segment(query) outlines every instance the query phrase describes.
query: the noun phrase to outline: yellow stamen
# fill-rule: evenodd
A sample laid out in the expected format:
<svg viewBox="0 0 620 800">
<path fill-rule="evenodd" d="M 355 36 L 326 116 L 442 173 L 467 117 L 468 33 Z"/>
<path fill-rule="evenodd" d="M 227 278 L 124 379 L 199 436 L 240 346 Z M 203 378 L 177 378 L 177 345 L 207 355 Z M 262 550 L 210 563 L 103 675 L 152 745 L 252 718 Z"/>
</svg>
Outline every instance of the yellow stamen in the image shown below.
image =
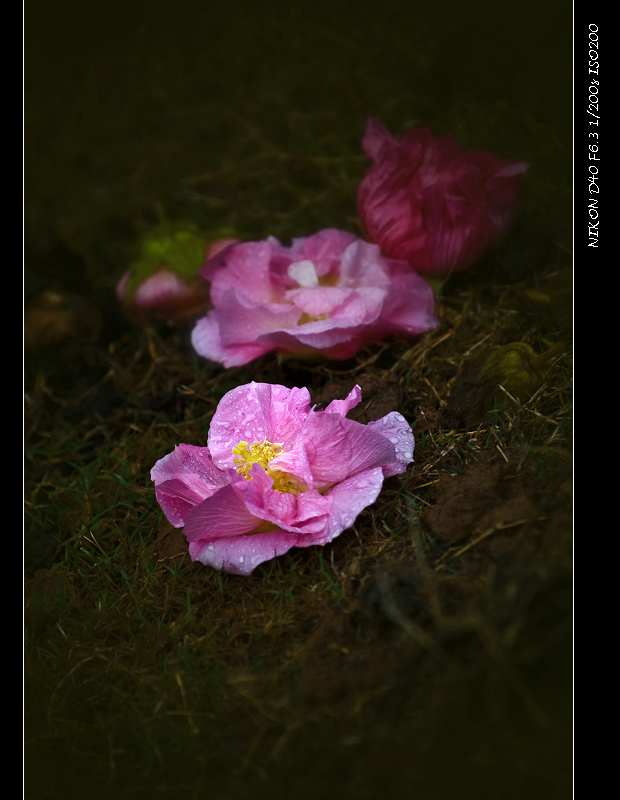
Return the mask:
<svg viewBox="0 0 620 800">
<path fill-rule="evenodd" d="M 242 441 L 231 450 L 236 457 L 234 460 L 235 468 L 242 476 L 248 480 L 252 477 L 250 473 L 253 463 L 259 463 L 263 467 L 268 476 L 273 479 L 273 489 L 282 493 L 295 493 L 302 488 L 289 474 L 276 468 L 269 468 L 269 462 L 284 451 L 283 446 L 266 441 L 264 443 L 256 442 L 249 445 L 247 441 Z"/>
<path fill-rule="evenodd" d="M 310 315 L 305 312 L 303 312 L 301 316 L 297 322 L 297 325 L 302 325 L 308 322 L 315 321 L 320 321 L 328 318 L 328 315 L 326 313 L 318 315 Z"/>
</svg>

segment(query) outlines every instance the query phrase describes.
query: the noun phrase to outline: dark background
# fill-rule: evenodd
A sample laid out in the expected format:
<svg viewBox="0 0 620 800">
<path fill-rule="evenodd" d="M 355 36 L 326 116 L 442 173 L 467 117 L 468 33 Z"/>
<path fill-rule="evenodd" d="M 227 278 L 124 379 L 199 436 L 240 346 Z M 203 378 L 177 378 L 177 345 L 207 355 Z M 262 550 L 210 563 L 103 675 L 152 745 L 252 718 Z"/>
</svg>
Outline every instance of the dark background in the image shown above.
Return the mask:
<svg viewBox="0 0 620 800">
<path fill-rule="evenodd" d="M 33 0 L 26 4 L 25 170 L 27 267 L 27 297 L 52 278 L 61 283 L 112 285 L 126 266 L 137 233 L 156 219 L 156 205 L 161 203 L 169 217 L 185 216 L 206 227 L 232 223 L 244 237 L 307 235 L 326 225 L 351 228 L 355 210 L 355 185 L 368 163 L 362 158 L 348 162 L 349 196 L 321 201 L 320 190 L 311 208 L 298 208 L 304 188 L 321 188 L 338 167 L 301 168 L 290 156 L 332 158 L 358 153 L 367 115 L 377 116 L 396 134 L 416 125 L 428 125 L 436 136 L 452 132 L 465 149 L 487 149 L 501 157 L 525 160 L 532 164 L 523 204 L 552 233 L 571 241 L 567 222 L 571 205 L 571 3 L 558 0 L 512 4 L 489 2 L 345 2 L 254 2 L 226 3 L 119 0 L 87 7 L 79 2 L 46 3 Z M 83 260 L 71 262 L 63 248 Z"/>
</svg>

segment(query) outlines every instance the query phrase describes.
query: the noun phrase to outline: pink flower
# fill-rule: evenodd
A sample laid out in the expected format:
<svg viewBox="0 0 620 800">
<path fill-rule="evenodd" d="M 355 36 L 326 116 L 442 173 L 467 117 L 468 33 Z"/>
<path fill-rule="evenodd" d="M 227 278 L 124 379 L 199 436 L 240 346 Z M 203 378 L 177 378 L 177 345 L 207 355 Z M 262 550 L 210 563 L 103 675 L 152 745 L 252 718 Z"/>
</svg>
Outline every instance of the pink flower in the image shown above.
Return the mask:
<svg viewBox="0 0 620 800">
<path fill-rule="evenodd" d="M 173 327 L 182 325 L 206 310 L 209 306 L 209 286 L 197 272 L 207 259 L 237 240 L 233 239 L 217 239 L 208 243 L 204 236 L 190 223 L 181 223 L 173 226 L 166 224 L 154 229 L 141 242 L 141 258 L 126 271 L 117 284 L 116 293 L 127 315 L 138 324 L 147 324 L 153 320 L 163 320 Z"/>
<path fill-rule="evenodd" d="M 254 382 L 229 391 L 221 400 L 210 424 L 207 448 L 183 444 L 156 463 L 151 472 L 159 502 L 169 522 L 176 527 L 183 527 L 192 560 L 236 574 L 249 575 L 257 565 L 293 548 L 327 544 L 353 524 L 358 514 L 377 499 L 385 477 L 402 473 L 413 460 L 414 439 L 411 427 L 397 411 L 366 425 L 347 419 L 345 414 L 362 400 L 359 385 L 343 400 L 334 400 L 322 411 L 311 408 L 309 390 Z"/>
<path fill-rule="evenodd" d="M 469 268 L 509 223 L 522 175 L 528 168 L 528 164 L 501 160 L 483 151 L 462 152 L 454 137 L 434 138 L 427 128 L 408 130 L 400 140 L 389 133 L 378 120 L 370 118 L 362 144 L 364 150 L 373 162 L 361 183 L 358 194 L 358 212 L 367 235 L 390 257 L 407 260 L 421 274 L 444 275 Z"/>
<path fill-rule="evenodd" d="M 229 367 L 246 364 L 257 357 L 274 350 L 304 356 L 322 355 L 329 358 L 345 359 L 354 355 L 363 344 L 379 340 L 392 333 L 418 334 L 435 326 L 432 289 L 406 263 L 382 256 L 378 246 L 364 241 L 350 233 L 327 228 L 307 238 L 294 239 L 290 247 L 284 247 L 272 236 L 265 241 L 237 244 L 222 251 L 207 263 L 201 273 L 211 284 L 211 298 L 214 308 L 196 324 L 192 337 L 193 346 L 200 355 Z"/>
<path fill-rule="evenodd" d="M 127 286 L 132 274 L 128 270 L 120 279 L 116 289 L 117 296 L 123 305 L 128 316 L 138 324 L 146 324 L 153 320 L 165 321 L 172 327 L 179 326 L 190 320 L 209 306 L 209 286 L 200 276 L 184 278 L 169 270 L 162 268 L 139 285 L 131 295 L 127 291 Z"/>
</svg>

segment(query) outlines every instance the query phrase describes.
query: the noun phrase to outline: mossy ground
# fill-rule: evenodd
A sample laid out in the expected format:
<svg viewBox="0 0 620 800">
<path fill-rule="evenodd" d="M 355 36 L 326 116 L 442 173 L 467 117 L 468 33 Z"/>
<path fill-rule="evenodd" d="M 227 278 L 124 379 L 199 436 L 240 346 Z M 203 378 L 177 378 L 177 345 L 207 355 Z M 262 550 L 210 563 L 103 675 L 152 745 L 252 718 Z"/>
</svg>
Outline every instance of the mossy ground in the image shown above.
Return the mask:
<svg viewBox="0 0 620 800">
<path fill-rule="evenodd" d="M 26 300 L 46 288 L 78 291 L 101 317 L 98 337 L 30 351 L 26 360 L 25 439 L 25 781 L 27 798 L 402 798 L 562 798 L 571 792 L 571 303 L 562 277 L 571 266 L 570 7 L 510 9 L 500 20 L 484 4 L 382 3 L 380 7 L 338 2 L 223 5 L 111 4 L 87 20 L 68 4 L 61 14 L 30 4 L 26 97 Z M 187 218 L 207 230 L 233 226 L 244 239 L 304 236 L 326 226 L 358 231 L 354 196 L 367 164 L 359 143 L 369 113 L 396 132 L 426 124 L 438 136 L 452 131 L 464 146 L 531 163 L 511 232 L 473 271 L 450 279 L 438 299 L 439 328 L 414 340 L 397 339 L 365 349 L 349 362 L 312 364 L 266 356 L 246 367 L 227 370 L 198 358 L 189 347 L 189 330 L 133 326 L 120 315 L 111 290 L 133 256 L 136 241 L 163 207 L 170 219 Z M 204 445 L 211 416 L 225 391 L 254 379 L 309 388 L 316 402 L 344 395 L 356 382 L 362 386 L 361 422 L 398 409 L 415 427 L 415 465 L 404 475 L 387 480 L 378 501 L 330 546 L 296 550 L 256 569 L 250 578 L 225 575 L 189 561 L 183 536 L 164 520 L 149 479 L 150 467 L 180 442 Z M 445 424 L 445 410 L 459 365 L 472 349 L 524 340 L 538 353 L 561 341 L 566 349 L 549 364 L 544 386 L 530 403 L 499 403 L 481 420 L 457 429 Z"/>
</svg>

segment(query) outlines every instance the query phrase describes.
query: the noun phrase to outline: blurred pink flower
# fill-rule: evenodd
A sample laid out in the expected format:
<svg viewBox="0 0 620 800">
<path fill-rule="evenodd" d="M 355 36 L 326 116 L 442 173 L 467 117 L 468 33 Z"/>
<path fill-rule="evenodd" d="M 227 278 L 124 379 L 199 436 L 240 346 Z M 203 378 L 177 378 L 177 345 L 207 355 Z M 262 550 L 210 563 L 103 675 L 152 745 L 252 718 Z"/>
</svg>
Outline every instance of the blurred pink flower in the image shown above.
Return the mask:
<svg viewBox="0 0 620 800">
<path fill-rule="evenodd" d="M 334 359 L 345 359 L 354 355 L 363 344 L 377 341 L 392 333 L 418 334 L 435 326 L 433 293 L 427 283 L 415 273 L 407 263 L 382 256 L 379 247 L 341 230 L 326 229 L 306 238 L 294 239 L 290 247 L 284 247 L 273 236 L 264 241 L 237 244 L 222 251 L 207 263 L 201 273 L 211 284 L 211 299 L 214 309 L 196 323 L 192 336 L 193 346 L 200 355 L 229 367 L 245 364 L 263 354 L 274 350 L 302 356 L 322 355 Z"/>
<path fill-rule="evenodd" d="M 484 151 L 470 151 L 463 153 L 454 137 L 434 138 L 427 128 L 411 129 L 400 139 L 390 134 L 378 120 L 369 117 L 362 147 L 373 163 L 360 184 L 358 195 L 358 213 L 368 238 L 379 245 L 384 253 L 393 258 L 404 259 L 422 274 L 445 275 L 470 268 L 496 237 L 504 231 L 510 220 L 521 178 L 528 168 L 526 163 L 501 160 Z"/>
<path fill-rule="evenodd" d="M 128 270 L 120 279 L 116 289 L 117 296 L 123 305 L 128 316 L 138 324 L 146 324 L 153 320 L 161 320 L 167 322 L 171 327 L 180 326 L 209 307 L 209 286 L 200 276 L 185 278 L 163 268 L 149 277 L 135 289 L 133 295 L 127 294 L 127 284 L 132 274 Z"/>
<path fill-rule="evenodd" d="M 182 325 L 206 310 L 209 306 L 209 285 L 197 272 L 208 259 L 237 240 L 228 238 L 219 239 L 209 242 L 191 223 L 160 226 L 145 236 L 141 244 L 142 256 L 123 274 L 116 287 L 116 294 L 126 313 L 135 323 L 144 325 L 154 320 L 163 320 L 173 327 Z"/>
<path fill-rule="evenodd" d="M 366 425 L 347 419 L 345 414 L 362 400 L 359 385 L 343 400 L 334 400 L 322 411 L 311 408 L 309 390 L 254 382 L 230 390 L 221 400 L 210 424 L 207 448 L 183 444 L 156 463 L 151 472 L 158 501 L 171 525 L 184 528 L 192 560 L 235 574 L 249 575 L 257 565 L 293 548 L 327 544 L 352 525 L 359 513 L 376 500 L 385 477 L 402 473 L 413 460 L 414 438 L 410 425 L 396 411 Z"/>
</svg>

